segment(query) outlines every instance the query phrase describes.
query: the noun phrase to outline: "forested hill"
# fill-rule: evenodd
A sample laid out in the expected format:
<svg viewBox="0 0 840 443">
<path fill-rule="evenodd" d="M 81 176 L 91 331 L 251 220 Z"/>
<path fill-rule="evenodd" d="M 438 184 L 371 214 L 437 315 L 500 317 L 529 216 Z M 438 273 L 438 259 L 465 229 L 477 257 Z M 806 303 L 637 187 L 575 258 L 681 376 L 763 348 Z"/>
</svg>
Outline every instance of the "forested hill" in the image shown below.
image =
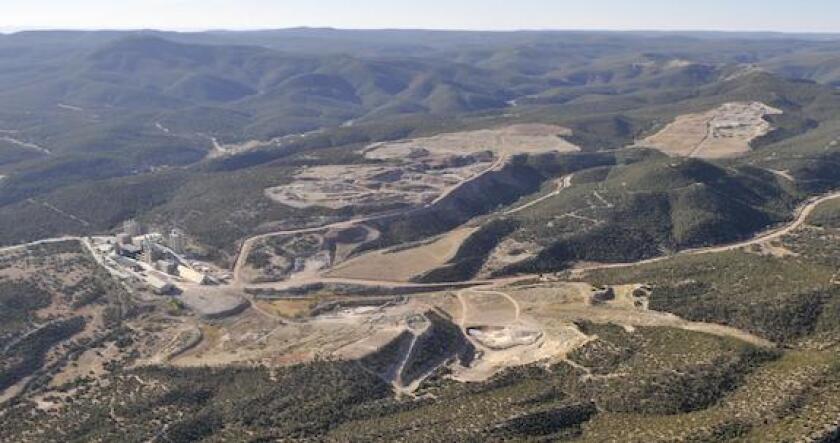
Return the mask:
<svg viewBox="0 0 840 443">
<path fill-rule="evenodd" d="M 284 182 L 299 164 L 358 162 L 357 150 L 371 142 L 517 122 L 546 122 L 572 128 L 572 141 L 588 152 L 619 149 L 684 112 L 693 112 L 731 100 L 760 100 L 787 110 L 775 120 L 780 129 L 759 142 L 763 147 L 790 140 L 818 127 L 827 133 L 833 114 L 831 89 L 840 79 L 840 53 L 832 36 L 690 33 L 355 31 L 324 29 L 291 29 L 278 31 L 181 33 L 149 31 L 121 32 L 49 31 L 0 35 L 0 205 L 3 223 L 1 243 L 12 243 L 65 233 L 88 233 L 111 229 L 129 216 L 168 221 L 208 236 L 213 248 L 231 248 L 235 241 L 268 221 L 324 215 L 291 210 L 264 200 L 262 189 Z M 831 173 L 799 159 L 796 167 L 817 175 Z M 81 224 L 45 207 L 42 202 L 83 217 Z M 208 213 L 224 207 L 225 216 L 195 216 L 197 207 Z M 210 234 L 204 223 L 216 225 L 223 232 Z M 121 196 L 115 204 L 107 195 Z"/>
</svg>

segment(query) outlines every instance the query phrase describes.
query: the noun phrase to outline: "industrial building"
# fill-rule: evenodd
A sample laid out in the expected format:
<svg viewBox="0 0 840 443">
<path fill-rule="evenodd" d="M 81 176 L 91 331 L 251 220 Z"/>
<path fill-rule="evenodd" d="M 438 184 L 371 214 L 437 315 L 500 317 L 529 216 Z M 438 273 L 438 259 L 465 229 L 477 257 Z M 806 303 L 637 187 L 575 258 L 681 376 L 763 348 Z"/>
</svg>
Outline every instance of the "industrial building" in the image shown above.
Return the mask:
<svg viewBox="0 0 840 443">
<path fill-rule="evenodd" d="M 135 237 L 143 234 L 141 225 L 134 220 L 130 219 L 124 222 L 123 227 L 123 232 L 127 234 L 132 237 Z"/>
<path fill-rule="evenodd" d="M 139 258 L 143 251 L 142 247 L 132 244 L 117 244 L 117 252 L 121 255 L 135 259 Z"/>
<path fill-rule="evenodd" d="M 179 265 L 177 269 L 180 277 L 190 282 L 203 285 L 209 283 L 209 279 L 206 275 L 191 268 L 181 265 Z"/>
<path fill-rule="evenodd" d="M 149 233 L 147 234 L 139 235 L 132 238 L 132 244 L 141 244 L 145 241 L 149 241 L 153 243 L 161 243 L 163 240 L 163 236 L 159 233 Z"/>
<path fill-rule="evenodd" d="M 132 244 L 132 237 L 130 234 L 126 233 L 118 233 L 116 237 L 117 243 L 121 245 L 128 245 Z"/>
<path fill-rule="evenodd" d="M 174 275 L 177 271 L 177 263 L 171 260 L 160 259 L 155 262 L 155 268 L 160 271 L 170 275 Z"/>
<path fill-rule="evenodd" d="M 186 246 L 186 240 L 184 234 L 180 230 L 176 229 L 172 229 L 169 233 L 167 243 L 171 250 L 177 254 L 183 254 Z"/>
<path fill-rule="evenodd" d="M 156 261 L 162 258 L 161 253 L 156 246 L 149 236 L 146 236 L 141 243 L 143 251 L 142 256 L 142 260 L 146 263 L 150 265 L 154 265 Z"/>
<path fill-rule="evenodd" d="M 164 280 L 153 275 L 147 275 L 146 282 L 151 289 L 157 294 L 162 295 L 169 294 L 173 292 L 175 288 L 171 283 Z"/>
<path fill-rule="evenodd" d="M 212 283 L 212 279 L 204 272 L 195 269 L 186 262 L 180 255 L 185 248 L 186 236 L 179 230 L 173 229 L 165 235 L 154 232 L 142 234 L 142 228 L 132 220 L 124 222 L 124 231 L 111 238 L 100 239 L 97 250 L 103 254 L 108 254 L 114 263 L 128 270 L 139 273 L 136 277 L 143 282 L 156 293 L 161 294 L 171 293 L 177 289 L 172 282 L 181 281 L 204 285 Z M 171 281 L 167 276 L 175 277 Z"/>
</svg>

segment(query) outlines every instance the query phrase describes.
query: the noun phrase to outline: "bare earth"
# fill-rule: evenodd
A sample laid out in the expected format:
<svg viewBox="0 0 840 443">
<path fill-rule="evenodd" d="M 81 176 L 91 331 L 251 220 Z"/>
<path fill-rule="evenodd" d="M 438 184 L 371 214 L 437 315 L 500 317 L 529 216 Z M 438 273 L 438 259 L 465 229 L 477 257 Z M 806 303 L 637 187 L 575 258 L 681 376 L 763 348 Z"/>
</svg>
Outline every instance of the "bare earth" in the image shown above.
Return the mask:
<svg viewBox="0 0 840 443">
<path fill-rule="evenodd" d="M 413 277 L 420 275 L 443 265 L 453 257 L 465 239 L 478 228 L 464 227 L 449 232 L 433 242 L 407 249 L 391 252 L 387 250 L 371 252 L 351 259 L 339 265 L 324 275 L 331 277 L 341 277 L 371 279 L 382 279 L 392 281 L 408 281 Z"/>
<path fill-rule="evenodd" d="M 476 360 L 467 367 L 453 366 L 452 377 L 463 381 L 483 380 L 510 366 L 564 360 L 568 353 L 592 339 L 574 324 L 581 320 L 622 325 L 629 331 L 642 326 L 664 326 L 736 338 L 760 346 L 774 346 L 764 339 L 727 326 L 688 321 L 671 314 L 649 310 L 646 296 L 637 292 L 643 285 L 614 286 L 615 298 L 601 301 L 590 284 L 540 281 L 523 287 L 525 280 L 539 280 L 535 275 L 488 281 L 471 281 L 478 286 L 454 291 L 441 286 L 436 293 L 410 294 L 377 304 L 364 297 L 330 297 L 346 305 L 314 313 L 311 309 L 322 300 L 306 296 L 293 300 L 257 301 L 244 294 L 243 288 L 281 288 L 289 282 L 246 285 L 239 276 L 242 259 L 237 262 L 233 285 L 212 287 L 186 286 L 180 299 L 193 311 L 209 317 L 241 307 L 245 310 L 214 321 L 194 316 L 160 316 L 155 324 L 135 324 L 148 338 L 143 361 L 188 366 L 258 363 L 280 365 L 303 362 L 325 355 L 354 360 L 377 351 L 406 330 L 417 336 L 417 317 L 432 309 L 449 316 L 478 351 Z M 501 129 L 454 134 L 370 147 L 366 152 L 371 158 L 394 163 L 395 170 L 421 162 L 450 161 L 453 155 L 490 152 L 494 155 L 466 159 L 469 170 L 444 189 L 451 189 L 475 173 L 481 173 L 517 150 L 576 149 L 557 136 L 563 128 L 541 125 L 520 125 Z M 669 146 L 660 148 L 673 155 L 712 156 L 733 155 L 771 127 L 761 118 L 776 111 L 759 103 L 741 104 L 728 104 L 707 113 L 683 116 L 647 141 Z M 447 262 L 475 228 L 461 227 L 425 244 L 401 250 L 377 251 L 347 260 L 327 273 L 313 272 L 308 282 L 411 287 L 407 280 Z M 819 203 L 840 197 L 839 193 L 812 199 L 798 210 L 794 222 L 737 244 L 685 251 L 680 254 L 705 254 L 755 246 L 760 253 L 785 254 L 773 241 L 801 226 Z M 272 236 L 310 234 L 325 237 L 327 231 L 340 231 L 354 227 L 361 219 L 326 226 L 254 236 L 242 246 L 245 257 L 254 243 Z M 353 169 L 307 171 L 300 178 L 319 187 L 331 180 L 352 182 L 356 177 L 341 175 Z M 551 193 L 510 210 L 521 211 L 557 195 L 570 185 L 570 176 L 559 180 Z M 594 265 L 577 270 L 582 276 L 589 270 L 635 266 L 670 259 L 661 257 L 634 263 Z M 24 260 L 14 260 L 0 275 L 13 278 L 31 270 Z M 81 356 L 86 370 L 100 371 L 104 360 L 93 352 Z M 527 244 L 505 243 L 506 258 L 527 254 Z M 14 257 L 25 253 L 23 246 L 0 248 L 0 252 Z M 65 272 L 63 283 L 71 283 L 79 276 Z M 359 239 L 366 240 L 375 234 L 369 230 L 359 233 Z M 319 197 L 310 195 L 310 202 L 334 198 L 325 194 Z M 452 142 L 466 146 L 456 154 Z M 402 175 L 379 180 L 400 182 Z M 82 373 L 77 371 L 64 374 L 66 380 Z M 683 140 L 684 145 L 673 150 L 671 143 Z M 51 306 L 51 315 L 62 306 Z M 105 361 L 113 348 L 106 348 Z M 391 168 L 377 165 L 364 168 Z"/>
<path fill-rule="evenodd" d="M 500 128 L 441 134 L 431 137 L 380 143 L 372 145 L 365 150 L 365 157 L 372 159 L 390 160 L 404 158 L 419 150 L 425 150 L 436 156 L 459 155 L 489 151 L 500 154 L 535 153 L 555 151 L 560 152 L 569 152 L 580 151 L 578 147 L 561 137 L 572 135 L 572 131 L 561 126 L 538 124 L 518 124 Z"/>
<path fill-rule="evenodd" d="M 637 145 L 655 148 L 669 155 L 704 158 L 722 158 L 736 156 L 749 152 L 750 144 L 753 140 L 770 132 L 774 127 L 763 118 L 767 115 L 781 114 L 782 111 L 759 102 L 734 102 L 725 104 L 704 113 L 682 115 L 657 133 L 638 142 Z"/>
<path fill-rule="evenodd" d="M 559 126 L 536 124 L 521 124 L 501 128 L 443 134 L 431 137 L 372 144 L 362 150 L 366 159 L 384 162 L 376 164 L 316 166 L 299 171 L 292 183 L 266 189 L 266 196 L 284 205 L 300 208 L 317 206 L 335 209 L 351 206 L 368 206 L 392 204 L 430 204 L 461 184 L 501 165 L 504 159 L 513 154 L 548 152 L 572 152 L 580 149 L 561 137 L 571 135 L 571 131 Z"/>
</svg>

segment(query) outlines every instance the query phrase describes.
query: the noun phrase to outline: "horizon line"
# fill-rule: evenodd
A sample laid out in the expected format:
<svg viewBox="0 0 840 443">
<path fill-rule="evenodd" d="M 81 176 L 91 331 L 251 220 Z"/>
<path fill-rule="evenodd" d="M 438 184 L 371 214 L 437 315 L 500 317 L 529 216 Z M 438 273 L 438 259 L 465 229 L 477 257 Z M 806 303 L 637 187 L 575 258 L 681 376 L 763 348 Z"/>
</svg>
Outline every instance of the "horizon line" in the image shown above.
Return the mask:
<svg viewBox="0 0 840 443">
<path fill-rule="evenodd" d="M 687 28 L 571 28 L 499 28 L 495 29 L 461 28 L 384 27 L 380 28 L 370 27 L 345 27 L 300 25 L 287 27 L 201 27 L 194 28 L 144 27 L 82 27 L 46 26 L 0 26 L 0 34 L 9 35 L 26 32 L 162 32 L 185 33 L 238 32 L 261 32 L 299 30 L 369 31 L 389 31 L 393 32 L 408 31 L 483 33 L 567 32 L 640 33 L 712 33 L 735 34 L 768 34 L 789 35 L 840 36 L 840 31 L 786 30 L 754 29 Z"/>
</svg>

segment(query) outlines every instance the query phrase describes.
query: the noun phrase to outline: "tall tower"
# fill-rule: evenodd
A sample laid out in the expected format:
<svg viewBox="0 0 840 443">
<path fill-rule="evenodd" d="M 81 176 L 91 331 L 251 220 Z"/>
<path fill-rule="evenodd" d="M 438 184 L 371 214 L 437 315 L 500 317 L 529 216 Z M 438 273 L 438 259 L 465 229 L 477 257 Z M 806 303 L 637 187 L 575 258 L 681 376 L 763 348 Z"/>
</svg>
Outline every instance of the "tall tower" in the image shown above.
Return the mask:
<svg viewBox="0 0 840 443">
<path fill-rule="evenodd" d="M 141 226 L 133 219 L 129 219 L 124 222 L 123 227 L 123 231 L 130 236 L 133 237 L 139 236 L 142 232 Z"/>
<path fill-rule="evenodd" d="M 168 244 L 171 249 L 177 254 L 183 254 L 185 247 L 185 236 L 180 230 L 176 229 L 172 229 L 169 234 L 168 240 Z"/>
<path fill-rule="evenodd" d="M 158 257 L 157 251 L 153 242 L 147 237 L 145 237 L 142 243 L 143 253 L 142 258 L 147 264 L 154 265 L 154 264 Z"/>
</svg>

